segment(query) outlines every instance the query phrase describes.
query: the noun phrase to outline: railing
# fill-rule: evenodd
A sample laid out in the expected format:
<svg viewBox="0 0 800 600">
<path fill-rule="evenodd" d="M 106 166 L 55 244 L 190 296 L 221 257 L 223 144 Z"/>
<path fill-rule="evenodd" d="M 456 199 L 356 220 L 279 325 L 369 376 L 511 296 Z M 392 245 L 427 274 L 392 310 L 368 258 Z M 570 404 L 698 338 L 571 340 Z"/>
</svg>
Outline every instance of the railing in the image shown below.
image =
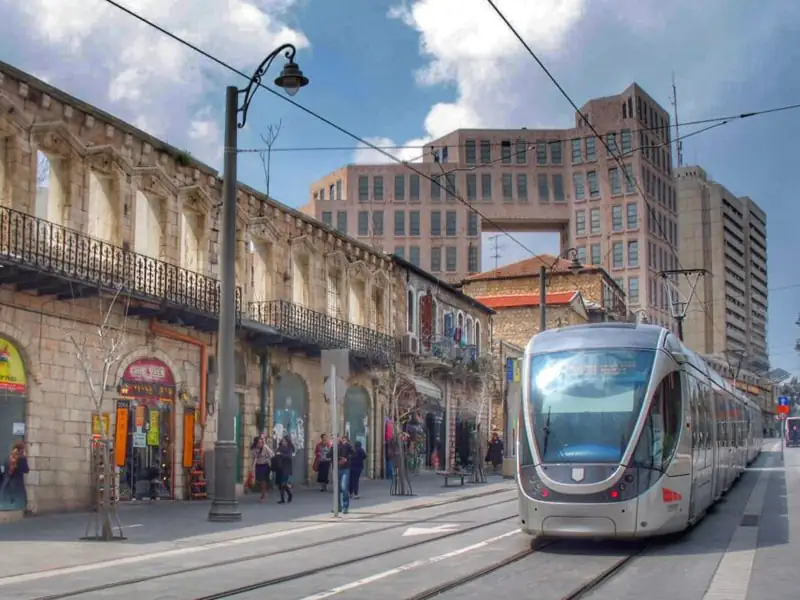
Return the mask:
<svg viewBox="0 0 800 600">
<path fill-rule="evenodd" d="M 128 250 L 82 233 L 6 207 L 0 207 L 0 263 L 16 266 L 63 278 L 69 281 L 113 291 L 122 288 L 123 292 L 142 299 L 173 304 L 201 313 L 218 316 L 220 305 L 220 284 L 219 280 Z M 237 314 L 241 306 L 241 290 L 237 287 Z"/>
<path fill-rule="evenodd" d="M 351 323 L 285 300 L 251 302 L 248 306 L 248 315 L 251 320 L 273 328 L 283 335 L 297 339 L 305 343 L 327 349 L 348 349 L 358 355 L 390 358 L 394 356 L 396 348 L 394 337 L 369 328 Z"/>
<path fill-rule="evenodd" d="M 456 341 L 449 337 L 437 336 L 429 338 L 423 338 L 421 341 L 419 354 L 424 357 L 430 357 L 444 361 L 459 362 L 466 364 L 471 364 L 476 362 L 479 354 L 477 345 L 464 345 Z"/>
</svg>

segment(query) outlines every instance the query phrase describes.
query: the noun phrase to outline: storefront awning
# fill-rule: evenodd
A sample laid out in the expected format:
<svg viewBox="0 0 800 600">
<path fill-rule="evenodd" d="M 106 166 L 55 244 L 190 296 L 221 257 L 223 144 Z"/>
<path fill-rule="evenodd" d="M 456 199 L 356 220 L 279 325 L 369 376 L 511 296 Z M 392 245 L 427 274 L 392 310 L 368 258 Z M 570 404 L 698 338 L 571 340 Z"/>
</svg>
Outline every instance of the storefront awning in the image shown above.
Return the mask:
<svg viewBox="0 0 800 600">
<path fill-rule="evenodd" d="M 441 402 L 443 395 L 441 390 L 433 383 L 429 380 L 418 376 L 408 376 L 408 378 L 413 384 L 418 393 L 426 398 Z"/>
</svg>

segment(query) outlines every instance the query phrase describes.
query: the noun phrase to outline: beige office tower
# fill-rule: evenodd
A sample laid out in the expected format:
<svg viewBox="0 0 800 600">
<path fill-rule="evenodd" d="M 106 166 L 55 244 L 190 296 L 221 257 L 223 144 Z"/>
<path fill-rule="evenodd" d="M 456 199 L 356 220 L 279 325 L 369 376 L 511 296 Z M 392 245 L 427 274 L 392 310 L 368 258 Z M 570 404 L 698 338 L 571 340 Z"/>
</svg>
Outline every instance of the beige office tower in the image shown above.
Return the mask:
<svg viewBox="0 0 800 600">
<path fill-rule="evenodd" d="M 704 269 L 709 273 L 698 283 L 696 297 L 688 309 L 684 327 L 684 339 L 691 348 L 702 353 L 726 358 L 735 368 L 741 360 L 742 368 L 757 374 L 769 370 L 767 343 L 768 285 L 767 260 L 766 213 L 749 197 L 738 197 L 710 178 L 702 168 L 695 166 L 675 168 L 675 181 L 678 197 L 681 266 L 685 268 Z M 684 281 L 684 295 L 688 289 Z"/>
<path fill-rule="evenodd" d="M 310 202 L 303 210 L 337 229 L 398 255 L 452 283 L 494 265 L 481 265 L 481 233 L 501 229 L 511 232 L 559 232 L 562 251 L 576 247 L 583 262 L 604 267 L 626 292 L 631 312 L 645 311 L 651 322 L 673 325 L 658 278 L 658 271 L 678 266 L 670 247 L 677 245 L 676 200 L 671 178 L 670 115 L 635 83 L 619 95 L 591 100 L 580 109 L 608 145 L 622 155 L 622 169 L 578 114 L 572 129 L 456 130 L 419 150 L 423 161 L 412 165 L 422 176 L 399 164 L 348 164 L 311 185 Z M 508 238 L 502 244 L 519 259 L 528 255 Z M 624 169 L 634 177 L 636 184 L 628 183 Z M 647 209 L 641 194 L 647 195 L 652 210 Z M 470 211 L 456 196 L 480 213 Z M 429 176 L 446 188 L 431 183 Z"/>
</svg>

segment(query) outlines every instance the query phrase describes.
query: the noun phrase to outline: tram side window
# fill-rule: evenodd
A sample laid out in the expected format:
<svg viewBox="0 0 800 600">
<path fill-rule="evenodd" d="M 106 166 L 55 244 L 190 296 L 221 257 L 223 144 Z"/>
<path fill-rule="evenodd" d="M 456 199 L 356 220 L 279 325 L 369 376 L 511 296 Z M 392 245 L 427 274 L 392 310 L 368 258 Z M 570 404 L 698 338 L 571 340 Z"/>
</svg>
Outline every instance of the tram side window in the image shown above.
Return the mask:
<svg viewBox="0 0 800 600">
<path fill-rule="evenodd" d="M 711 408 L 712 394 L 708 387 L 701 385 L 701 407 L 700 407 L 703 423 L 704 443 L 705 449 L 711 449 L 713 446 L 714 435 L 713 425 L 714 421 L 712 417 Z"/>
<path fill-rule="evenodd" d="M 725 411 L 725 401 L 723 396 L 718 391 L 714 390 L 713 392 L 717 427 L 717 436 L 718 446 L 723 447 L 728 446 L 728 435 Z"/>
<path fill-rule="evenodd" d="M 672 373 L 664 378 L 656 389 L 634 456 L 635 463 L 640 466 L 664 470 L 668 467 L 676 448 L 681 429 L 682 407 L 682 397 L 680 383 L 680 377 L 678 373 Z"/>
</svg>

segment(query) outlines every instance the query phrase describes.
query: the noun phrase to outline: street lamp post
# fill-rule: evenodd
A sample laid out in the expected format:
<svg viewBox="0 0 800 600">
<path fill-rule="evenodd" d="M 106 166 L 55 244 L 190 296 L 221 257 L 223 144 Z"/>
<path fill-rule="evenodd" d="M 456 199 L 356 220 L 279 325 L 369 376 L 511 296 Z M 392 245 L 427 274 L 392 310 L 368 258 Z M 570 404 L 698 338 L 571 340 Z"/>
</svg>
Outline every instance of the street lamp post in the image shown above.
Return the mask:
<svg viewBox="0 0 800 600">
<path fill-rule="evenodd" d="M 540 318 L 540 323 L 539 332 L 547 330 L 546 319 L 546 281 L 548 273 L 548 269 L 543 263 L 540 267 L 539 280 L 539 296 Z M 574 248 L 570 248 L 558 255 L 557 260 L 568 256 L 572 257 L 569 269 L 573 274 L 577 274 L 584 268 L 578 257 L 578 251 Z"/>
<path fill-rule="evenodd" d="M 226 93 L 225 135 L 223 178 L 220 275 L 221 293 L 218 332 L 217 362 L 219 366 L 220 399 L 214 457 L 214 496 L 208 517 L 210 521 L 225 522 L 242 520 L 236 497 L 236 488 L 235 391 L 234 362 L 236 314 L 236 285 L 235 276 L 236 242 L 238 129 L 244 127 L 250 102 L 263 77 L 276 57 L 284 51 L 287 61 L 281 73 L 275 80 L 275 84 L 292 96 L 309 82 L 294 60 L 296 49 L 293 44 L 284 44 L 269 54 L 259 66 L 244 89 L 228 85 Z M 244 99 L 239 107 L 239 95 Z"/>
</svg>

